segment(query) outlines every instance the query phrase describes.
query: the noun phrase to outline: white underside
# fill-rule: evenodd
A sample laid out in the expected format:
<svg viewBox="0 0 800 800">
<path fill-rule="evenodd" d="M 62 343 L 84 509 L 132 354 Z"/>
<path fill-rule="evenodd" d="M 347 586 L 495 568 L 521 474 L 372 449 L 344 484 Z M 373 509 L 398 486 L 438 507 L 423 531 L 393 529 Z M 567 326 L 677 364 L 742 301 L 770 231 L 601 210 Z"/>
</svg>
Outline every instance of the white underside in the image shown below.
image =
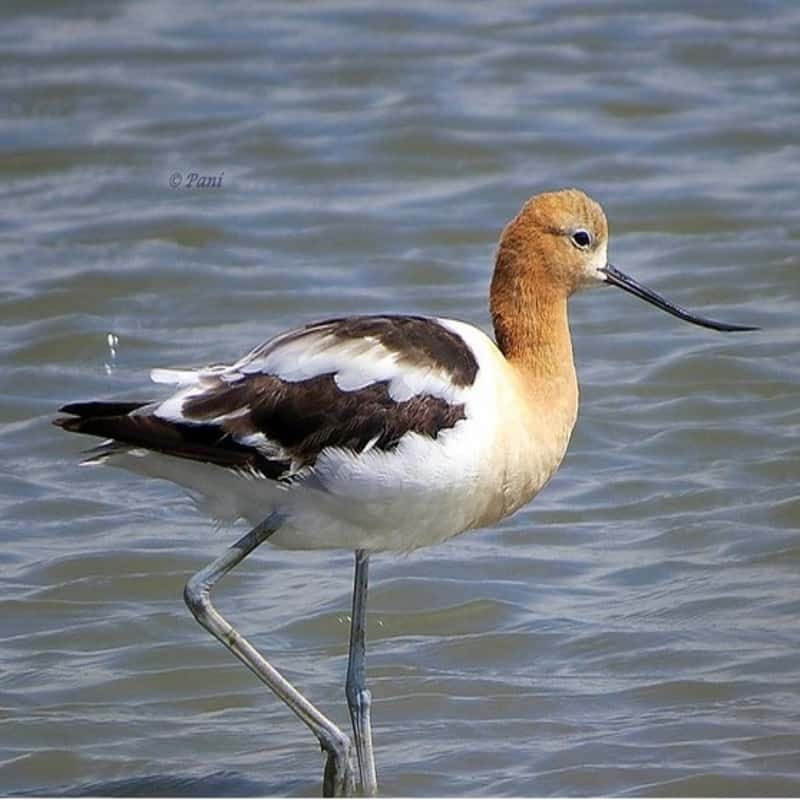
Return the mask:
<svg viewBox="0 0 800 800">
<path fill-rule="evenodd" d="M 415 433 L 406 434 L 392 452 L 373 449 L 360 453 L 333 448 L 321 452 L 313 468 L 286 485 L 201 462 L 180 459 L 139 449 L 122 449 L 101 460 L 149 476 L 167 479 L 184 487 L 202 511 L 223 523 L 243 519 L 254 526 L 276 511 L 284 522 L 270 540 L 276 546 L 295 549 L 335 548 L 408 551 L 445 540 L 468 529 L 493 523 L 529 500 L 549 479 L 559 464 L 565 445 L 554 450 L 540 443 L 524 441 L 524 430 L 512 430 L 504 423 L 509 387 L 504 384 L 502 358 L 493 343 L 480 331 L 464 323 L 445 321 L 471 346 L 480 366 L 475 383 L 463 392 L 466 418 L 433 439 Z"/>
<path fill-rule="evenodd" d="M 126 451 L 109 458 L 107 462 L 152 477 L 165 478 L 185 488 L 200 510 L 222 523 L 243 519 L 253 526 L 274 512 L 281 514 L 282 526 L 269 540 L 277 546 L 295 549 L 335 548 L 406 551 L 439 542 L 474 526 L 481 509 L 470 489 L 478 484 L 472 466 L 451 456 L 456 450 L 443 433 L 435 443 L 413 433 L 403 438 L 395 452 L 372 451 L 359 456 L 343 450 L 324 451 L 311 475 L 287 485 L 209 465 L 139 450 Z M 464 435 L 453 428 L 451 440 Z"/>
</svg>

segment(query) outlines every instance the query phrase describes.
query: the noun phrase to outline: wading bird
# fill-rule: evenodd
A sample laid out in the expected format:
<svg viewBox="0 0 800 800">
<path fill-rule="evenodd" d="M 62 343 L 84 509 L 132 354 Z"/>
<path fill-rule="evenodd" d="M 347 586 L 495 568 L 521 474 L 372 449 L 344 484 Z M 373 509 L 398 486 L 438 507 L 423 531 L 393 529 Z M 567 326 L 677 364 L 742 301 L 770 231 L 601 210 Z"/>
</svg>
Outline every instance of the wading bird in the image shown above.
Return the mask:
<svg viewBox="0 0 800 800">
<path fill-rule="evenodd" d="M 489 296 L 496 343 L 474 326 L 454 320 L 400 315 L 371 315 L 327 320 L 283 333 L 260 345 L 235 363 L 194 370 L 156 369 L 152 380 L 178 387 L 169 398 L 148 402 L 88 402 L 65 405 L 55 422 L 65 430 L 105 437 L 86 463 L 108 463 L 179 483 L 216 520 L 249 522 L 254 528 L 186 584 L 185 601 L 197 620 L 265 682 L 314 732 L 327 756 L 323 788 L 326 795 L 348 795 L 356 788 L 350 738 L 303 696 L 214 608 L 209 594 L 217 582 L 265 540 L 286 549 L 347 548 L 355 551 L 355 579 L 346 687 L 361 791 L 369 796 L 378 790 L 371 734 L 371 695 L 365 680 L 365 623 L 368 562 L 372 551 L 406 551 L 444 541 L 467 530 L 492 525 L 528 503 L 550 480 L 564 457 L 577 416 L 578 390 L 567 313 L 567 299 L 579 289 L 612 284 L 688 322 L 722 331 L 746 331 L 753 327 L 714 322 L 679 308 L 607 263 L 608 221 L 599 204 L 574 188 L 531 198 L 502 232 Z"/>
</svg>

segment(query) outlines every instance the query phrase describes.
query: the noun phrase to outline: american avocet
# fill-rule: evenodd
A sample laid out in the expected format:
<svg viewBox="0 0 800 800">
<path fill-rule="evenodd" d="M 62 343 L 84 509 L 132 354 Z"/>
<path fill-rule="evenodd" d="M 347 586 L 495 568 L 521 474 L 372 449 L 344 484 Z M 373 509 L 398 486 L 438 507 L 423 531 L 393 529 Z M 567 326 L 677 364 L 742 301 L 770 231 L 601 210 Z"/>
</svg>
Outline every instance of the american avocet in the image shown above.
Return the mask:
<svg viewBox="0 0 800 800">
<path fill-rule="evenodd" d="M 529 200 L 501 234 L 489 300 L 497 344 L 472 325 L 447 319 L 384 315 L 331 319 L 284 333 L 263 343 L 235 363 L 194 370 L 154 369 L 152 380 L 179 388 L 164 400 L 149 402 L 90 402 L 65 405 L 56 423 L 67 430 L 106 437 L 86 463 L 110 463 L 181 484 L 216 520 L 248 520 L 253 530 L 186 583 L 185 600 L 197 620 L 252 670 L 311 728 L 326 753 L 325 794 L 348 794 L 355 788 L 350 739 L 289 683 L 216 610 L 209 599 L 212 586 L 266 539 L 286 549 L 347 548 L 355 551 L 355 583 L 346 688 L 362 792 L 374 795 L 377 785 L 371 733 L 371 695 L 365 680 L 365 617 L 369 553 L 381 550 L 407 551 L 443 541 L 469 529 L 492 525 L 530 501 L 553 476 L 565 453 L 577 416 L 578 392 L 567 314 L 567 300 L 577 289 L 613 284 L 684 320 L 721 331 L 756 330 L 694 316 L 633 280 L 607 262 L 607 222 L 600 205 L 575 189 L 539 195 Z"/>
</svg>

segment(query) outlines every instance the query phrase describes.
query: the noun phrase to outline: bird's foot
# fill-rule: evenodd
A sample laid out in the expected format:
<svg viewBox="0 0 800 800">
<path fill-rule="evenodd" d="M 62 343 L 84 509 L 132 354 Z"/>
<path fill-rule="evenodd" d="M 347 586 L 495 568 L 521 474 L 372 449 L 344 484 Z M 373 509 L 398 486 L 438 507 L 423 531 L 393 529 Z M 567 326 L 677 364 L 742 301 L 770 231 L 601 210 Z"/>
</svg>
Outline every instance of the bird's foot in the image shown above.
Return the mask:
<svg viewBox="0 0 800 800">
<path fill-rule="evenodd" d="M 339 736 L 333 736 L 320 739 L 321 748 L 326 754 L 326 758 L 323 781 L 323 797 L 352 797 L 355 792 L 356 784 L 352 745 L 349 738 L 343 733 Z"/>
</svg>

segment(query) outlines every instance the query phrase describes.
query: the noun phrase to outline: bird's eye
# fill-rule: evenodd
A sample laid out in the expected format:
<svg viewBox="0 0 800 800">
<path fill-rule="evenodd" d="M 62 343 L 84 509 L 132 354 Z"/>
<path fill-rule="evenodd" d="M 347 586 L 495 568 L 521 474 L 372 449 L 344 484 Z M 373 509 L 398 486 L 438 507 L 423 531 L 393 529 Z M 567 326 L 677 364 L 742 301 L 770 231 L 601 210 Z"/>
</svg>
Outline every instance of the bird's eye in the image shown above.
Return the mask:
<svg viewBox="0 0 800 800">
<path fill-rule="evenodd" d="M 574 245 L 581 249 L 586 249 L 592 244 L 592 237 L 590 233 L 583 229 L 578 229 L 572 233 L 571 240 Z"/>
</svg>

